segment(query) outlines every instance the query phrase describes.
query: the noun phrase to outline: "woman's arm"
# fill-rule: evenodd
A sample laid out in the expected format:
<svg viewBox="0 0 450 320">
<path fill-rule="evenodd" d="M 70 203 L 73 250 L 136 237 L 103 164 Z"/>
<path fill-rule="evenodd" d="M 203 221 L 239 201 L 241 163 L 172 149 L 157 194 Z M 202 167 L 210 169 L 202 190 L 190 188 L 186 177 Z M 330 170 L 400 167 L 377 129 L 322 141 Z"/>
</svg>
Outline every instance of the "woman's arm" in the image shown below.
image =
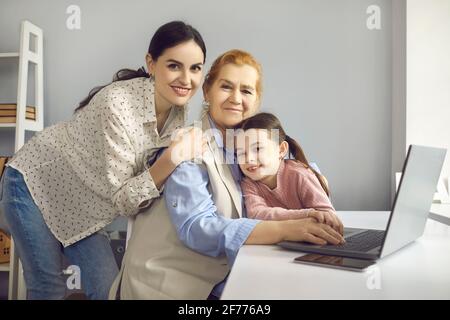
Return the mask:
<svg viewBox="0 0 450 320">
<path fill-rule="evenodd" d="M 202 133 L 199 128 L 191 127 L 180 129 L 169 147 L 164 150 L 161 156 L 157 158 L 157 159 L 149 169 L 149 171 L 157 188 L 160 189 L 166 180 L 174 170 L 181 162 L 191 160 L 200 156 L 206 144 L 206 140 L 202 139 Z"/>
<path fill-rule="evenodd" d="M 171 220 L 174 225 L 180 240 L 189 248 L 203 254 L 215 257 L 223 255 L 226 255 L 230 264 L 232 264 L 240 248 L 244 243 L 253 229 L 261 221 L 252 219 L 231 219 L 225 218 L 219 214 L 208 189 L 209 177 L 206 169 L 204 165 L 191 162 L 184 162 L 176 168 L 171 176 L 167 179 L 164 192 L 166 204 Z"/>
<path fill-rule="evenodd" d="M 159 197 L 160 193 L 149 171 L 146 170 L 136 175 L 136 162 L 134 146 L 122 121 L 121 109 L 118 105 L 125 100 L 120 98 L 120 94 L 111 97 L 107 93 L 103 100 L 108 104 L 104 106 L 99 105 L 94 107 L 99 108 L 102 133 L 101 148 L 101 154 L 104 160 L 104 174 L 108 183 L 108 193 L 113 204 L 122 215 L 129 216 L 136 214 L 139 210 L 142 203 L 149 203 L 155 198 Z M 100 100 L 100 96 L 95 98 Z"/>
<path fill-rule="evenodd" d="M 280 221 L 263 221 L 255 226 L 244 244 L 275 244 L 282 241 L 302 241 L 320 245 L 324 245 L 328 243 L 336 245 L 344 242 L 344 239 L 338 232 L 328 225 L 319 223 L 313 218 L 307 218 L 307 219 Z"/>
<path fill-rule="evenodd" d="M 274 244 L 284 240 L 305 241 L 323 244 L 315 238 L 320 237 L 331 243 L 338 243 L 343 238 L 328 226 L 318 223 L 311 219 L 280 221 L 263 221 L 243 218 L 235 219 L 225 218 L 218 214 L 210 193 L 208 189 L 209 177 L 205 167 L 191 162 L 184 162 L 177 167 L 173 173 L 167 180 L 165 186 L 165 199 L 170 218 L 176 229 L 179 239 L 188 247 L 203 254 L 216 257 L 225 254 L 230 264 L 232 264 L 242 244 Z"/>
<path fill-rule="evenodd" d="M 203 150 L 204 142 L 198 128 L 187 128 L 180 130 L 172 143 L 155 162 L 150 168 L 136 175 L 136 161 L 135 157 L 136 151 L 128 131 L 122 121 L 127 116 L 123 114 L 123 103 L 127 103 L 120 93 L 110 94 L 106 91 L 104 101 L 108 103 L 104 106 L 99 106 L 100 118 L 103 133 L 101 143 L 105 165 L 104 168 L 109 187 L 108 193 L 112 202 L 121 214 L 128 216 L 134 215 L 141 209 L 149 205 L 156 198 L 160 196 L 160 190 L 165 181 L 180 162 L 196 157 Z"/>
</svg>

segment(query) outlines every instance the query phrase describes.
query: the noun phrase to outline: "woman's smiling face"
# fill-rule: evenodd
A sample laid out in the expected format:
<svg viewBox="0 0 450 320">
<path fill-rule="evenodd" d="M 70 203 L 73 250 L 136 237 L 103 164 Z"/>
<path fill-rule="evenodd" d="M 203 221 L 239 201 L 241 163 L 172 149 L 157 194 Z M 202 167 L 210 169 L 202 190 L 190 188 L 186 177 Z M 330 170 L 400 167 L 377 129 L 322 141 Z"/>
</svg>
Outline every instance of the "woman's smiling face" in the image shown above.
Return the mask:
<svg viewBox="0 0 450 320">
<path fill-rule="evenodd" d="M 195 93 L 201 82 L 203 71 L 203 66 L 204 56 L 202 50 L 195 41 L 191 40 L 177 45 L 171 48 L 166 49 L 163 53 L 156 61 L 152 60 L 151 56 L 147 54 L 147 64 L 149 72 L 155 76 L 155 99 L 166 105 L 184 106 Z"/>
<path fill-rule="evenodd" d="M 256 90 L 256 83 L 258 79 L 258 73 L 256 69 L 248 65 L 237 65 L 229 63 L 222 67 L 216 79 L 209 90 L 205 94 L 205 100 L 209 102 L 210 106 L 209 111 L 211 117 L 218 127 L 222 129 L 230 128 L 236 125 L 243 120 L 255 114 L 258 108 L 258 96 Z"/>
</svg>

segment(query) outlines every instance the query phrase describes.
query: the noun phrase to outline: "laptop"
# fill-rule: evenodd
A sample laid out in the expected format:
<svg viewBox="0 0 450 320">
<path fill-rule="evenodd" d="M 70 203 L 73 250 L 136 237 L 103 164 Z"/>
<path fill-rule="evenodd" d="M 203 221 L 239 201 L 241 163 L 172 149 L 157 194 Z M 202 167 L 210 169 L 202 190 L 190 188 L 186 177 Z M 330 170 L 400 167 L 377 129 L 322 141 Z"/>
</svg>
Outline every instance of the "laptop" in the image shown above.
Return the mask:
<svg viewBox="0 0 450 320">
<path fill-rule="evenodd" d="M 403 167 L 401 180 L 393 204 L 386 230 L 377 230 L 348 228 L 344 228 L 344 237 L 347 243 L 340 245 L 317 245 L 300 242 L 285 241 L 278 244 L 282 247 L 291 250 L 304 252 L 369 260 L 376 260 L 384 257 L 417 240 L 423 233 L 446 154 L 446 149 L 414 145 L 410 145 Z"/>
</svg>

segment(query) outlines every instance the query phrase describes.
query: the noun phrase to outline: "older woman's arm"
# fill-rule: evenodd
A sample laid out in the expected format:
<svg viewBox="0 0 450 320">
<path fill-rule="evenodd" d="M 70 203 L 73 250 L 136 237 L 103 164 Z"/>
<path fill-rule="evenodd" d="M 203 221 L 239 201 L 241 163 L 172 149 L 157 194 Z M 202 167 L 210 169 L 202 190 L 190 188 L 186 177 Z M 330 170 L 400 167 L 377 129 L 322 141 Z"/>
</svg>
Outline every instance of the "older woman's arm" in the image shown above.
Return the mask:
<svg viewBox="0 0 450 320">
<path fill-rule="evenodd" d="M 200 253 L 207 255 L 216 257 L 226 254 L 229 263 L 232 264 L 240 248 L 245 242 L 255 227 L 260 221 L 246 218 L 236 219 L 225 218 L 218 213 L 211 194 L 208 189 L 209 177 L 206 169 L 204 165 L 191 162 L 184 162 L 178 166 L 166 182 L 164 191 L 166 204 L 171 220 L 175 227 L 179 238 L 186 246 Z"/>
<path fill-rule="evenodd" d="M 283 240 L 298 241 L 306 241 L 322 245 L 328 243 L 337 244 L 343 241 L 342 237 L 328 225 L 316 223 L 314 219 L 291 220 L 283 221 L 264 221 L 244 218 L 234 219 L 225 218 L 218 213 L 208 189 L 209 177 L 205 167 L 191 162 L 184 162 L 176 168 L 174 172 L 168 179 L 165 186 L 165 200 L 170 217 L 176 229 L 179 239 L 189 248 L 203 254 L 216 257 L 226 254 L 229 264 L 233 264 L 239 250 L 243 244 L 275 244 Z"/>
</svg>

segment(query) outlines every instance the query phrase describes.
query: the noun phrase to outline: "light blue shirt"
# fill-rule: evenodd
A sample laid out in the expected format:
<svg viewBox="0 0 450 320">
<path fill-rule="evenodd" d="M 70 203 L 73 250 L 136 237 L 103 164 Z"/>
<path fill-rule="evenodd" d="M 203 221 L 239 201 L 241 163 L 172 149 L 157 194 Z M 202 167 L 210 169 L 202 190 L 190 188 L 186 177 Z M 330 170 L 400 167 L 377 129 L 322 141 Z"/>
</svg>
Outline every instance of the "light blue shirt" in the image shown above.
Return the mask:
<svg viewBox="0 0 450 320">
<path fill-rule="evenodd" d="M 229 265 L 232 266 L 239 250 L 245 242 L 255 226 L 260 220 L 243 218 L 237 219 L 225 218 L 218 212 L 208 188 L 209 178 L 206 168 L 190 161 L 179 165 L 166 181 L 164 190 L 166 205 L 172 222 L 176 229 L 179 238 L 186 246 L 195 251 L 208 256 L 217 257 L 226 255 Z M 241 175 L 238 165 L 235 161 L 230 167 L 242 200 L 242 194 L 239 183 Z M 235 156 L 224 148 L 220 131 L 215 130 L 214 138 L 218 146 L 224 150 L 224 156 Z M 220 298 L 226 279 L 214 286 L 212 294 Z M 216 127 L 210 118 L 211 129 Z"/>
</svg>

